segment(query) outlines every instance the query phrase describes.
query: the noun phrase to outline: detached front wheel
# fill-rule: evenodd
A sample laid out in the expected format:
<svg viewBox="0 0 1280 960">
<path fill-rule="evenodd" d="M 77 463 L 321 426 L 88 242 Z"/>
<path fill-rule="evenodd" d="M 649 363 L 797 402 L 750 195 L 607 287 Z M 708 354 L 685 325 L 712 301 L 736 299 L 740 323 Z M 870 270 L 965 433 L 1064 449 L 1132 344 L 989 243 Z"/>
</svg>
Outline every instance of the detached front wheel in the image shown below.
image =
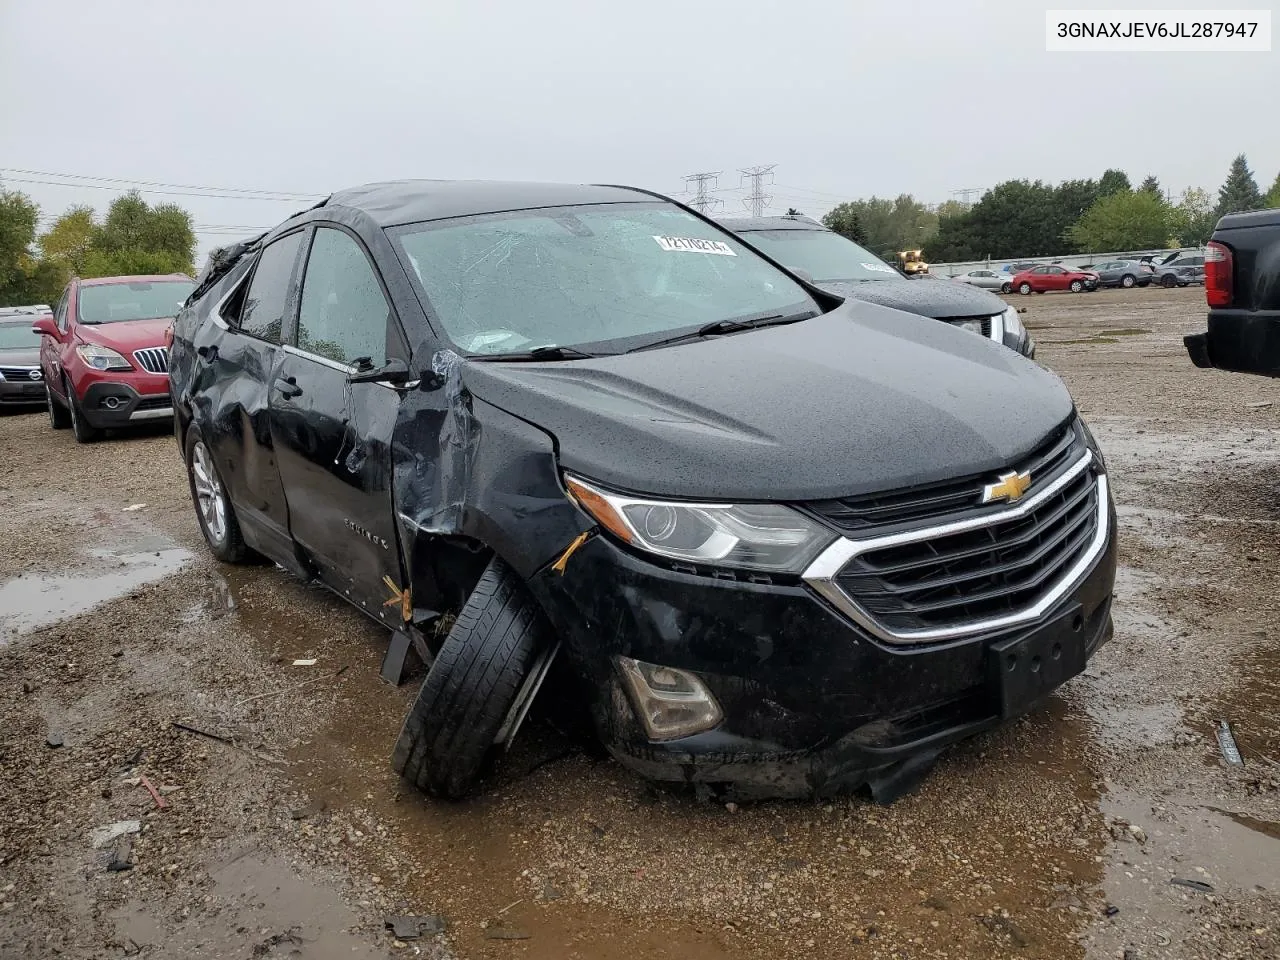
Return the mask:
<svg viewBox="0 0 1280 960">
<path fill-rule="evenodd" d="M 495 742 L 539 653 L 547 644 L 549 629 L 540 610 L 514 572 L 496 556 L 489 564 L 451 628 L 405 720 L 391 760 L 394 770 L 427 794 L 446 799 L 460 799 L 469 794 L 479 780 L 495 746 Z"/>
</svg>

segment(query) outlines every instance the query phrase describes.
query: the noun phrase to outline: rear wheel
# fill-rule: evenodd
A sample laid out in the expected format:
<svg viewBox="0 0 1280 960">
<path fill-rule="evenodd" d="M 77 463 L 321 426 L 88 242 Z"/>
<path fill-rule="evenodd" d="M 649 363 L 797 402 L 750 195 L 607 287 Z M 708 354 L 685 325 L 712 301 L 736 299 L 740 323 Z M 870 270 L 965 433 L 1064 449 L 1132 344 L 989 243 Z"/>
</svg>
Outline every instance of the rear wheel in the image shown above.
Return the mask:
<svg viewBox="0 0 1280 960">
<path fill-rule="evenodd" d="M 1000 292 L 1004 294 L 1008 294 L 1012 292 L 1012 283 L 1005 281 L 1007 282 L 1002 283 L 1000 288 Z"/>
<path fill-rule="evenodd" d="M 71 425 L 70 415 L 66 407 L 62 405 L 60 401 L 56 400 L 47 379 L 45 383 L 46 391 L 46 402 L 51 428 L 55 430 L 65 429 Z"/>
<path fill-rule="evenodd" d="M 1161 279 L 1161 285 L 1166 288 L 1174 288 L 1177 284 L 1177 279 L 1175 275 L 1171 274 L 1166 274 Z"/>
<path fill-rule="evenodd" d="M 1024 281 L 1019 285 L 1018 290 L 1021 295 L 1030 295 L 1033 289 L 1028 282 Z"/>
<path fill-rule="evenodd" d="M 548 640 L 549 628 L 531 596 L 506 564 L 496 558 L 492 559 L 451 628 L 405 720 L 392 757 L 392 767 L 426 794 L 458 800 L 468 794 L 479 780 L 502 726 L 538 653 Z"/>
<path fill-rule="evenodd" d="M 76 397 L 70 381 L 64 378 L 64 391 L 67 401 L 71 429 L 77 442 L 82 444 L 94 442 L 102 437 L 102 431 L 88 423 L 84 416 L 83 411 Z"/>
<path fill-rule="evenodd" d="M 1135 276 L 1126 273 L 1122 278 L 1121 282 L 1121 286 L 1127 289 L 1133 287 L 1137 283 Z"/>
<path fill-rule="evenodd" d="M 223 562 L 237 564 L 252 562 L 258 557 L 244 542 L 239 524 L 207 444 L 197 427 L 193 425 L 188 432 L 185 449 L 190 491 L 201 531 L 214 556 Z"/>
<path fill-rule="evenodd" d="M 1070 287 L 1071 292 L 1076 293 L 1082 292 L 1084 288 L 1083 282 L 1079 280 L 1075 280 L 1071 282 Z"/>
</svg>

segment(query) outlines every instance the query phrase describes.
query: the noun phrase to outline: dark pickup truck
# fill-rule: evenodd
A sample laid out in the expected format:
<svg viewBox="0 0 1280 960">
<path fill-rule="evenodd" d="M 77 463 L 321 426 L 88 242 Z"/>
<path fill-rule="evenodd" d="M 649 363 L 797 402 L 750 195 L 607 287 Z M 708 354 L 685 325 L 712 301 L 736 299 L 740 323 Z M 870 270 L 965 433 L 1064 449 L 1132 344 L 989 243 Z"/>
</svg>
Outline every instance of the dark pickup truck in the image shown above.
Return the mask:
<svg viewBox="0 0 1280 960">
<path fill-rule="evenodd" d="M 1194 365 L 1280 378 L 1280 208 L 1228 215 L 1220 219 L 1205 252 L 1205 291 L 1209 308 L 1207 332 L 1185 336 L 1184 342 Z"/>
</svg>

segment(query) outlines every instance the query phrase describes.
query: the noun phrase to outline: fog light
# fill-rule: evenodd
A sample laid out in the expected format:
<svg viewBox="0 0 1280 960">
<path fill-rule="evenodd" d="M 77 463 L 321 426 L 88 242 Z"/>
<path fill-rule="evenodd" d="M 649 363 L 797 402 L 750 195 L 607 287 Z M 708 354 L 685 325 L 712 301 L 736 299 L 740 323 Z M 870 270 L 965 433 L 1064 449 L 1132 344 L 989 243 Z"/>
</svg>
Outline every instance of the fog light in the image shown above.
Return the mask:
<svg viewBox="0 0 1280 960">
<path fill-rule="evenodd" d="M 722 711 L 712 695 L 699 678 L 690 672 L 619 656 L 617 662 L 633 706 L 651 740 L 668 740 L 691 735 L 715 727 L 722 718 Z"/>
</svg>

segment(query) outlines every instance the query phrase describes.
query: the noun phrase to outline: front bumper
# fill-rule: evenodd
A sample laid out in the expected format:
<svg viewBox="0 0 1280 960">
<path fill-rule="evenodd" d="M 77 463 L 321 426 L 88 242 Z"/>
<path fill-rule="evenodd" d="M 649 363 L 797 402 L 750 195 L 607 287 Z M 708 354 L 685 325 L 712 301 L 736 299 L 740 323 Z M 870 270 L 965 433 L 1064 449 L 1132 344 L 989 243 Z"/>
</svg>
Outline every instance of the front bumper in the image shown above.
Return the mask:
<svg viewBox="0 0 1280 960">
<path fill-rule="evenodd" d="M 166 377 L 156 377 L 152 383 L 133 385 L 129 383 L 100 380 L 89 385 L 80 398 L 81 411 L 86 420 L 94 427 L 110 429 L 137 425 L 170 419 L 174 415 Z"/>
<path fill-rule="evenodd" d="M 6 378 L 0 381 L 0 406 L 11 406 L 44 404 L 46 399 L 46 393 L 43 379 L 35 380 L 11 380 Z"/>
<path fill-rule="evenodd" d="M 598 535 L 573 555 L 562 574 L 546 569 L 529 583 L 569 653 L 596 693 L 592 711 L 602 740 L 619 761 L 644 776 L 657 780 L 727 784 L 739 795 L 800 797 L 832 794 L 883 781 L 900 768 L 1018 713 L 1027 703 L 1010 706 L 1005 683 L 992 674 L 996 648 L 1014 641 L 1049 650 L 1058 645 L 1078 666 L 1111 636 L 1110 609 L 1116 562 L 1114 511 L 1111 505 L 1107 546 L 1077 582 L 1035 621 L 973 637 L 925 645 L 889 644 L 878 639 L 805 586 L 689 574 L 637 557 Z M 717 699 L 724 716 L 717 728 L 677 740 L 650 742 L 637 720 L 613 664 L 618 655 L 695 672 Z"/>
<path fill-rule="evenodd" d="M 1280 378 L 1280 311 L 1255 311 L 1230 309 L 1210 311 L 1206 333 L 1184 336 L 1184 344 L 1194 366 Z"/>
</svg>

